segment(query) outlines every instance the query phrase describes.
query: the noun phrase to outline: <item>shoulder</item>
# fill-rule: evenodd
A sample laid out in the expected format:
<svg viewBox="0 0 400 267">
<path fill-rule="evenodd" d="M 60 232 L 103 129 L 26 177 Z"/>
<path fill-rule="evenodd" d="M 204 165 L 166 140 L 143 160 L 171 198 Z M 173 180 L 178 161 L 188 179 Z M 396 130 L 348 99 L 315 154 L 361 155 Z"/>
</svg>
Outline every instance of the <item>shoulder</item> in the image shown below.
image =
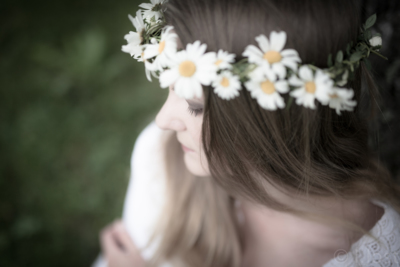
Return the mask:
<svg viewBox="0 0 400 267">
<path fill-rule="evenodd" d="M 336 257 L 323 266 L 328 267 L 367 266 L 400 266 L 400 214 L 390 205 L 379 201 L 373 200 L 373 203 L 384 208 L 384 213 L 381 218 L 370 231 L 371 235 L 376 238 L 366 235 L 365 235 L 352 245 L 350 253 L 342 251 L 337 253 Z"/>
</svg>

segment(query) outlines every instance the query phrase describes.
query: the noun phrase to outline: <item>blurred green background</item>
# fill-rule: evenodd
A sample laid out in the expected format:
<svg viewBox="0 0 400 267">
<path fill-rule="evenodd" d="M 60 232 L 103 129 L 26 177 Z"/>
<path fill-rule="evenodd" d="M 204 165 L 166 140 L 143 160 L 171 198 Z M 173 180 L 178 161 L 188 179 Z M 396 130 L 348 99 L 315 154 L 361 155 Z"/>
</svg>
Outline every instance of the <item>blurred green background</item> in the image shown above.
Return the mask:
<svg viewBox="0 0 400 267">
<path fill-rule="evenodd" d="M 121 46 L 125 44 L 124 35 L 134 28 L 126 15 L 134 15 L 141 1 L 127 0 L 114 1 L 40 0 L 2 0 L 0 4 L 0 224 L 0 267 L 42 266 L 89 266 L 99 253 L 98 233 L 103 227 L 121 214 L 124 197 L 129 178 L 129 161 L 134 142 L 140 131 L 152 120 L 165 99 L 168 91 L 159 89 L 158 81 L 150 83 L 146 80 L 142 63 L 137 62 L 121 51 Z M 384 41 L 383 54 L 389 57 L 389 62 L 373 58 L 375 75 L 382 92 L 384 102 L 376 126 L 380 134 L 377 142 L 378 154 L 395 176 L 399 176 L 400 94 L 399 7 L 398 0 L 382 1 L 370 0 L 365 2 L 365 14 L 378 13 L 377 29 L 382 33 Z"/>
<path fill-rule="evenodd" d="M 143 65 L 121 51 L 121 46 L 125 44 L 124 35 L 134 29 L 128 18 L 128 14 L 134 15 L 141 1 L 90 1 L 64 0 L 58 1 L 38 0 L 32 1 L 1 1 L 0 62 L 0 137 L 1 141 L 0 182 L 0 266 L 88 266 L 95 258 L 99 251 L 98 232 L 115 218 L 121 216 L 123 201 L 129 179 L 130 157 L 136 136 L 153 118 L 165 99 L 167 91 L 159 88 L 158 81 L 150 83 L 146 80 Z"/>
</svg>

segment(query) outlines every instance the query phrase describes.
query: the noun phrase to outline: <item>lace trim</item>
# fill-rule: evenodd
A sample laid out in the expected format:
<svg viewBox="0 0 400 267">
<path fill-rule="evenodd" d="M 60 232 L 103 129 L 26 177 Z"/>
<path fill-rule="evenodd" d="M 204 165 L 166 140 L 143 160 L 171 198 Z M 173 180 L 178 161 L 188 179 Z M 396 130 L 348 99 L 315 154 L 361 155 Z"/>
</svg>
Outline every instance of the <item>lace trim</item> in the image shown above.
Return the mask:
<svg viewBox="0 0 400 267">
<path fill-rule="evenodd" d="M 375 200 L 370 200 L 375 204 L 384 208 L 384 213 L 381 218 L 369 232 L 378 239 L 376 240 L 369 236 L 365 235 L 351 246 L 350 252 L 339 250 L 335 253 L 335 257 L 322 266 L 325 267 L 353 267 L 357 266 L 366 267 L 400 267 L 400 214 L 395 211 L 391 206 L 382 202 Z"/>
</svg>

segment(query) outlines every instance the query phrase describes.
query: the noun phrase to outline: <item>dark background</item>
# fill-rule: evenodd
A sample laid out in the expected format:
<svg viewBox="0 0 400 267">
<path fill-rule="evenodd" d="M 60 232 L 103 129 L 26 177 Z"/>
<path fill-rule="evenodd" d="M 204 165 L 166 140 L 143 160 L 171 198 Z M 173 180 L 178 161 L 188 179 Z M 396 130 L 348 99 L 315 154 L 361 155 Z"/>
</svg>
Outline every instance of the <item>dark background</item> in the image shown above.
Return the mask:
<svg viewBox="0 0 400 267">
<path fill-rule="evenodd" d="M 141 1 L 123 0 L 116 2 L 109 1 L 45 0 L 2 0 L 0 6 L 0 266 L 10 267 L 33 266 L 89 266 L 99 252 L 98 237 L 99 230 L 121 214 L 123 201 L 129 177 L 129 161 L 134 141 L 138 134 L 154 117 L 166 96 L 166 90 L 159 89 L 158 81 L 147 83 L 142 65 L 121 52 L 121 45 L 127 44 L 122 36 L 134 29 L 126 15 L 134 15 Z M 375 29 L 382 33 L 384 42 L 381 52 L 388 57 L 388 62 L 372 56 L 373 71 L 383 97 L 374 127 L 380 133 L 370 138 L 377 154 L 395 176 L 399 178 L 400 148 L 400 116 L 399 112 L 400 94 L 400 31 L 399 0 L 376 1 L 364 1 L 364 18 L 376 12 L 379 18 Z"/>
</svg>

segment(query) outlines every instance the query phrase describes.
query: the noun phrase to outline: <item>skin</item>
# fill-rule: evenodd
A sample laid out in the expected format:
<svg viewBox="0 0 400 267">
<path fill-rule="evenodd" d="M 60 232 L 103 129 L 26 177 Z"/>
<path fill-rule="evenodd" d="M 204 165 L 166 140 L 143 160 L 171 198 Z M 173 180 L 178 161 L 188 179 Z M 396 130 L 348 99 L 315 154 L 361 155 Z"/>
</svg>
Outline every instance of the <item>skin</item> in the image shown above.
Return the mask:
<svg viewBox="0 0 400 267">
<path fill-rule="evenodd" d="M 198 176 L 205 176 L 209 174 L 208 165 L 201 142 L 201 132 L 203 117 L 201 110 L 204 108 L 203 98 L 197 98 L 189 100 L 186 100 L 176 95 L 172 86 L 169 89 L 169 94 L 167 99 L 163 106 L 157 115 L 155 120 L 158 127 L 164 130 L 171 130 L 176 132 L 178 141 L 186 147 L 190 149 L 190 151 L 184 151 L 184 161 L 189 171 Z M 196 112 L 200 112 L 197 116 Z M 193 110 L 197 110 L 194 113 Z"/>
<path fill-rule="evenodd" d="M 156 117 L 156 123 L 162 130 L 171 130 L 176 132 L 178 141 L 191 150 L 184 153 L 184 161 L 189 171 L 196 175 L 201 176 L 208 175 L 208 166 L 206 158 L 201 145 L 201 136 L 202 114 L 195 116 L 188 109 L 189 107 L 195 110 L 203 109 L 203 99 L 194 99 L 187 101 L 177 96 L 170 86 L 168 98 Z M 117 220 L 102 230 L 100 234 L 100 241 L 104 257 L 107 261 L 110 267 L 144 267 L 145 263 L 137 248 L 131 239 L 126 229 L 121 220 Z"/>
<path fill-rule="evenodd" d="M 291 214 L 274 210 L 243 199 L 238 199 L 237 211 L 241 219 L 241 233 L 244 238 L 243 259 L 242 267 L 263 267 L 268 266 L 281 267 L 292 266 L 303 267 L 319 267 L 334 257 L 338 252 L 349 251 L 352 244 L 361 238 L 362 234 L 338 225 L 328 225 L 322 222 L 311 221 Z M 201 135 L 203 99 L 186 100 L 177 96 L 170 86 L 168 98 L 156 117 L 156 123 L 161 129 L 176 131 L 178 141 L 190 150 L 185 149 L 184 158 L 185 164 L 189 171 L 198 176 L 209 175 L 208 165 L 201 145 Z M 372 228 L 384 213 L 383 209 L 366 200 L 344 200 L 331 197 L 306 197 L 293 194 L 287 194 L 283 189 L 266 183 L 265 186 L 266 192 L 281 202 L 302 211 L 349 220 L 367 231 Z M 104 230 L 101 235 L 102 248 L 110 265 L 122 267 L 128 266 L 143 267 L 144 263 L 121 223 L 117 222 Z M 188 108 L 199 111 L 198 115 L 189 113 Z"/>
<path fill-rule="evenodd" d="M 115 222 L 109 225 L 101 231 L 100 236 L 100 242 L 103 254 L 108 263 L 108 267 L 145 267 L 145 262 L 137 248 L 131 239 L 126 229 L 121 220 L 116 220 Z"/>
</svg>

